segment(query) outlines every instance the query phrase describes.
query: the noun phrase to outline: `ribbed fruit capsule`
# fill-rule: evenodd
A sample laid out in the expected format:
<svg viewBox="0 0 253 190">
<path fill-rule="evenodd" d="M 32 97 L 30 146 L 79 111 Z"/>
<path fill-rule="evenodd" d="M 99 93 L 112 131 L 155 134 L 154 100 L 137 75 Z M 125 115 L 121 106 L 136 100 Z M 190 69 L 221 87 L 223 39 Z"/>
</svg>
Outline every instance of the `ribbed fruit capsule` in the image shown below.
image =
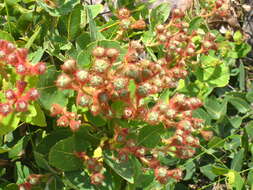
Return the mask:
<svg viewBox="0 0 253 190">
<path fill-rule="evenodd" d="M 101 76 L 97 75 L 94 75 L 90 77 L 90 82 L 91 86 L 95 86 L 94 87 L 102 85 L 103 81 L 103 78 Z"/>
<path fill-rule="evenodd" d="M 110 66 L 108 61 L 104 59 L 97 59 L 94 61 L 93 68 L 94 71 L 102 73 L 106 71 L 109 67 Z"/>
<path fill-rule="evenodd" d="M 40 62 L 38 63 L 34 66 L 32 68 L 32 72 L 35 74 L 40 75 L 44 73 L 45 73 L 46 69 L 46 64 L 44 62 Z"/>
<path fill-rule="evenodd" d="M 89 96 L 85 94 L 82 94 L 82 93 L 78 95 L 77 98 L 77 104 L 81 106 L 82 107 L 86 107 L 91 105 L 92 103 L 92 98 Z"/>
<path fill-rule="evenodd" d="M 28 111 L 28 102 L 24 100 L 20 99 L 22 100 L 18 100 L 15 104 L 15 107 L 16 111 L 20 112 L 24 112 Z"/>
<path fill-rule="evenodd" d="M 61 68 L 64 72 L 68 73 L 71 73 L 75 71 L 76 69 L 76 61 L 72 59 L 68 59 L 70 60 L 66 60 L 62 66 L 61 64 Z"/>
<path fill-rule="evenodd" d="M 0 104 L 0 115 L 7 116 L 10 112 L 11 114 L 12 108 L 8 103 L 2 103 L 4 104 Z"/>
<path fill-rule="evenodd" d="M 40 95 L 38 90 L 34 88 L 30 89 L 27 93 L 26 96 L 28 100 L 37 100 L 38 99 Z"/>
<path fill-rule="evenodd" d="M 77 72 L 76 70 L 75 76 L 77 81 L 83 83 L 85 83 L 88 79 L 89 75 L 88 71 L 84 70 L 78 70 Z"/>
<path fill-rule="evenodd" d="M 114 48 L 110 48 L 106 50 L 106 55 L 107 57 L 116 59 L 118 57 L 119 53 L 120 52 L 116 49 Z"/>
<path fill-rule="evenodd" d="M 56 86 L 60 88 L 68 88 L 70 85 L 72 80 L 71 79 L 68 75 L 63 73 L 64 74 L 59 75 L 56 81 Z"/>
<path fill-rule="evenodd" d="M 14 91 L 10 89 L 6 91 L 5 94 L 6 99 L 11 100 L 16 98 L 16 95 Z"/>
<path fill-rule="evenodd" d="M 96 47 L 92 52 L 92 55 L 99 58 L 104 56 L 105 54 L 105 50 L 106 52 L 105 48 L 98 46 L 100 47 Z"/>
</svg>

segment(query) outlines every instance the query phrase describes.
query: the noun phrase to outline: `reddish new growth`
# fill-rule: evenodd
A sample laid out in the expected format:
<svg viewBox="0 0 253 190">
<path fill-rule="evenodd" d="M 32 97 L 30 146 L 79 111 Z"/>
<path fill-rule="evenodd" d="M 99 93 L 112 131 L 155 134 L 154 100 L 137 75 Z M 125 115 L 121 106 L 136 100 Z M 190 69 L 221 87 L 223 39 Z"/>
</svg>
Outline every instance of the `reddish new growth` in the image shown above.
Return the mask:
<svg viewBox="0 0 253 190">
<path fill-rule="evenodd" d="M 22 112 L 27 112 L 29 103 L 38 99 L 39 93 L 37 89 L 33 88 L 28 89 L 27 78 L 30 76 L 39 75 L 44 73 L 46 69 L 45 63 L 40 62 L 33 66 L 27 59 L 28 51 L 25 49 L 16 48 L 13 44 L 4 40 L 0 40 L 0 71 L 3 77 L 8 81 L 9 76 L 5 69 L 9 67 L 12 67 L 17 75 L 19 75 L 19 80 L 16 81 L 15 89 L 6 89 L 5 94 L 6 103 L 0 103 L 0 115 L 6 116 L 13 111 Z"/>
<path fill-rule="evenodd" d="M 80 121 L 79 118 L 80 116 L 73 112 L 69 112 L 64 108 L 57 104 L 53 104 L 51 107 L 51 115 L 54 116 L 58 116 L 57 122 L 57 126 L 64 127 L 68 127 L 68 125 L 73 132 L 77 131 L 80 127 L 81 123 L 81 119 Z"/>
</svg>

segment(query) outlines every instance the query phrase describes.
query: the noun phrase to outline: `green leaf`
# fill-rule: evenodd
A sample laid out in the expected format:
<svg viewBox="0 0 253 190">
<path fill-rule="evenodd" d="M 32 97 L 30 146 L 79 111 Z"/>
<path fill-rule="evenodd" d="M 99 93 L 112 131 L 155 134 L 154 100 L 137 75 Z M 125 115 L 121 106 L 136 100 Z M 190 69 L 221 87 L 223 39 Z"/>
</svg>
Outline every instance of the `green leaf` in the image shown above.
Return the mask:
<svg viewBox="0 0 253 190">
<path fill-rule="evenodd" d="M 38 145 L 36 148 L 36 150 L 39 154 L 40 153 L 46 157 L 49 152 L 51 147 L 55 145 L 55 144 L 61 140 L 71 136 L 72 134 L 72 132 L 70 130 L 66 129 L 59 129 L 52 132 L 48 135 L 42 139 L 42 140 Z"/>
<path fill-rule="evenodd" d="M 244 181 L 243 179 L 238 172 L 231 170 L 224 176 L 227 176 L 228 178 L 228 183 L 231 188 L 235 188 L 235 190 L 242 190 L 244 185 Z"/>
<path fill-rule="evenodd" d="M 189 24 L 189 30 L 190 32 L 194 30 L 198 29 L 203 22 L 204 21 L 202 17 L 198 16 L 194 18 L 193 18 Z"/>
<path fill-rule="evenodd" d="M 249 137 L 253 139 L 253 121 L 249 121 L 251 122 L 248 122 L 245 128 L 246 128 L 246 131 L 249 136 Z"/>
<path fill-rule="evenodd" d="M 212 172 L 212 164 L 210 164 L 200 167 L 200 169 L 201 173 L 202 173 L 208 178 L 212 181 L 218 176 Z"/>
<path fill-rule="evenodd" d="M 18 126 L 20 119 L 17 115 L 18 114 L 12 113 L 10 114 L 6 117 L 5 117 L 1 120 L 0 127 L 0 136 L 3 135 L 4 135 L 15 130 L 19 125 Z"/>
<path fill-rule="evenodd" d="M 248 92 L 247 91 L 246 98 L 249 102 L 253 103 L 253 90 L 252 90 Z"/>
<path fill-rule="evenodd" d="M 117 161 L 117 157 L 111 152 L 107 151 L 108 152 L 104 152 L 105 159 L 105 163 L 114 170 L 117 174 L 123 178 L 128 182 L 132 184 L 134 183 L 134 173 L 135 173 L 133 165 L 133 161 L 130 156 L 129 161 L 121 162 Z"/>
<path fill-rule="evenodd" d="M 25 165 L 20 162 L 21 161 L 17 161 L 16 163 L 15 161 L 15 172 L 17 179 L 17 184 L 20 184 L 25 182 L 27 178 L 30 174 L 31 173 L 29 168 Z"/>
<path fill-rule="evenodd" d="M 91 12 L 92 17 L 93 19 L 97 16 L 104 10 L 104 6 L 101 4 L 97 4 L 93 5 L 87 5 L 87 8 L 88 6 Z"/>
<path fill-rule="evenodd" d="M 231 165 L 231 169 L 235 170 L 236 171 L 240 171 L 242 167 L 244 156 L 244 150 L 243 148 L 241 149 L 237 152 L 236 153 L 232 161 Z"/>
<path fill-rule="evenodd" d="M 65 0 L 53 1 L 55 3 L 56 7 L 47 5 L 45 1 L 43 0 L 38 0 L 37 2 L 39 6 L 40 6 L 52 16 L 58 17 L 59 16 L 65 15 L 72 11 L 74 7 L 78 4 L 80 4 L 80 0 Z"/>
<path fill-rule="evenodd" d="M 232 104 L 239 112 L 243 113 L 247 113 L 251 108 L 249 104 L 243 99 L 238 97 L 227 96 L 226 99 L 227 97 L 228 102 Z"/>
<path fill-rule="evenodd" d="M 227 102 L 225 101 L 222 102 L 222 104 L 218 102 L 215 98 L 208 98 L 205 102 L 204 106 L 207 111 L 212 118 L 216 120 L 220 119 L 220 118 L 226 114 L 227 110 Z"/>
<path fill-rule="evenodd" d="M 149 21 L 150 19 L 150 25 L 152 31 L 154 29 L 156 25 L 161 24 L 163 24 L 168 18 L 169 17 L 171 8 L 169 3 L 163 3 L 161 4 L 155 8 L 151 10 L 150 16 Z"/>
<path fill-rule="evenodd" d="M 35 161 L 38 167 L 42 168 L 49 171 L 52 170 L 47 160 L 46 159 L 45 155 L 42 154 L 35 151 L 33 153 Z"/>
<path fill-rule="evenodd" d="M 90 36 L 92 41 L 100 40 L 104 40 L 105 39 L 104 37 L 99 31 L 94 20 L 93 19 L 93 14 L 90 7 L 88 6 L 86 6 L 88 16 L 89 26 L 90 32 Z"/>
<path fill-rule="evenodd" d="M 81 29 L 80 27 L 81 21 L 81 12 L 83 8 L 84 10 L 84 7 L 80 5 L 79 5 L 74 8 L 74 9 L 70 14 L 68 18 L 68 24 L 67 28 L 68 34 L 68 40 L 72 40 L 76 38 Z"/>
<path fill-rule="evenodd" d="M 25 46 L 25 48 L 30 49 L 30 48 L 38 36 L 41 30 L 41 28 L 42 27 L 38 26 L 35 28 L 35 30 L 33 34 L 29 39 Z"/>
<path fill-rule="evenodd" d="M 184 180 L 188 180 L 192 178 L 193 175 L 196 170 L 196 166 L 194 162 L 192 160 L 188 160 L 185 164 L 186 174 L 184 178 Z"/>
<path fill-rule="evenodd" d="M 20 189 L 18 185 L 13 183 L 9 184 L 2 190 L 19 190 Z"/>
<path fill-rule="evenodd" d="M 47 72 L 39 77 L 38 88 L 40 93 L 40 97 L 39 100 L 44 109 L 50 110 L 52 104 L 59 104 L 63 106 L 66 106 L 68 102 L 68 98 L 70 94 L 70 91 L 60 90 L 55 86 L 55 82 L 59 73 L 54 67 L 55 66 L 50 66 L 52 67 L 48 67 Z"/>
<path fill-rule="evenodd" d="M 38 63 L 41 59 L 42 58 L 45 51 L 46 50 L 40 47 L 37 49 L 38 50 L 34 52 L 29 54 L 28 57 L 31 62 L 32 65 L 34 65 Z"/>
<path fill-rule="evenodd" d="M 239 85 L 241 90 L 244 91 L 245 89 L 245 69 L 243 64 L 241 63 L 239 67 Z"/>
<path fill-rule="evenodd" d="M 8 157 L 13 159 L 17 159 L 21 157 L 23 154 L 28 142 L 30 139 L 30 135 L 26 135 L 28 136 L 25 136 L 18 141 L 17 144 L 14 145 L 8 153 Z"/>
<path fill-rule="evenodd" d="M 28 108 L 28 112 L 22 114 L 21 117 L 21 121 L 23 121 L 27 123 L 29 123 L 33 125 L 40 126 L 40 127 L 47 126 L 46 119 L 44 113 L 41 109 L 38 103 L 37 102 L 33 102 L 35 103 L 30 104 Z"/>
<path fill-rule="evenodd" d="M 74 135 L 68 138 L 62 140 L 57 143 L 50 149 L 49 156 L 49 164 L 59 169 L 66 171 L 72 171 L 80 169 L 83 167 L 83 161 L 75 155 L 75 152 L 85 152 L 89 144 L 82 136 L 78 136 L 74 134 Z"/>
<path fill-rule="evenodd" d="M 238 55 L 238 58 L 245 57 L 251 50 L 252 49 L 250 45 L 246 43 L 241 43 L 243 44 L 238 45 L 237 44 L 235 49 Z"/>
<path fill-rule="evenodd" d="M 36 116 L 31 118 L 30 124 L 42 127 L 48 126 L 47 125 L 46 119 L 44 113 L 41 109 L 40 105 L 38 103 L 34 102 L 33 104 L 35 108 L 36 112 Z"/>
<path fill-rule="evenodd" d="M 127 51 L 127 49 L 124 49 L 120 43 L 116 41 L 108 40 L 102 40 L 100 41 L 96 41 L 89 44 L 87 46 L 84 50 L 79 53 L 77 61 L 78 65 L 79 65 L 83 68 L 89 68 L 92 64 L 91 60 L 92 54 L 93 49 L 98 46 L 100 46 L 106 48 L 113 48 L 117 49 L 120 53 L 119 58 L 119 60 L 122 60 L 124 56 Z"/>
<path fill-rule="evenodd" d="M 161 140 L 161 138 L 160 136 L 163 131 L 164 133 L 164 127 L 162 125 L 154 126 L 153 126 L 148 125 L 141 128 L 138 137 L 138 145 L 141 145 L 146 147 L 153 148 L 157 146 Z"/>
<path fill-rule="evenodd" d="M 241 32 L 240 31 L 236 31 L 233 36 L 234 41 L 239 42 L 241 42 L 243 40 L 243 36 Z"/>
<path fill-rule="evenodd" d="M 201 63 L 206 66 L 203 68 L 198 68 L 197 72 L 195 72 L 197 79 L 208 84 L 211 87 L 223 87 L 227 85 L 229 81 L 230 76 L 229 75 L 229 67 L 224 63 L 219 63 L 219 60 L 216 58 L 209 56 L 205 56 L 205 60 L 204 58 Z"/>
<path fill-rule="evenodd" d="M 91 112 L 87 112 L 86 115 L 87 118 L 89 122 L 90 122 L 95 126 L 100 127 L 106 125 L 107 122 L 106 119 L 105 119 L 98 115 L 97 116 L 93 116 Z"/>
<path fill-rule="evenodd" d="M 5 31 L 0 30 L 0 39 L 5 40 L 12 42 L 15 42 L 14 38 L 10 35 L 12 34 L 10 34 Z"/>
<path fill-rule="evenodd" d="M 218 166 L 212 166 L 212 172 L 217 175 L 223 175 L 228 173 L 229 171 L 229 169 L 220 167 Z"/>
</svg>

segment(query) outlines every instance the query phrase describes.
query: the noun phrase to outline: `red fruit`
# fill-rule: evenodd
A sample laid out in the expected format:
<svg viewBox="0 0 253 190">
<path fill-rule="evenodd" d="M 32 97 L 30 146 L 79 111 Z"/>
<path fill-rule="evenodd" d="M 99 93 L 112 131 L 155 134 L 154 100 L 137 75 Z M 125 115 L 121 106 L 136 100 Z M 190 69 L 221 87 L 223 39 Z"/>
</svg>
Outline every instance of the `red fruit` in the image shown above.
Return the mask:
<svg viewBox="0 0 253 190">
<path fill-rule="evenodd" d="M 69 75 L 62 73 L 64 74 L 59 75 L 56 81 L 56 86 L 60 88 L 69 88 L 71 84 L 72 80 L 69 76 Z"/>
<path fill-rule="evenodd" d="M 28 182 L 26 182 L 24 183 L 19 185 L 19 190 L 31 190 L 32 189 L 32 185 Z"/>
<path fill-rule="evenodd" d="M 116 49 L 114 48 L 110 48 L 106 50 L 106 56 L 110 58 L 116 59 L 118 57 L 119 53 L 120 52 Z"/>
<path fill-rule="evenodd" d="M 81 93 L 79 93 L 77 97 L 77 99 L 76 103 L 82 107 L 86 107 L 91 105 L 92 103 L 92 98 L 89 96 L 85 94 Z"/>
<path fill-rule="evenodd" d="M 34 66 L 32 68 L 32 72 L 37 75 L 40 75 L 45 73 L 46 69 L 46 64 L 44 62 L 40 62 L 38 63 Z"/>
<path fill-rule="evenodd" d="M 130 17 L 130 11 L 129 10 L 125 8 L 122 8 L 118 10 L 118 14 L 117 14 L 119 19 L 126 19 Z"/>
<path fill-rule="evenodd" d="M 109 60 L 103 59 L 96 59 L 93 64 L 93 67 L 94 71 L 101 73 L 105 72 L 109 67 L 110 65 L 108 61 Z"/>
<path fill-rule="evenodd" d="M 189 106 L 190 109 L 193 110 L 198 108 L 202 106 L 202 102 L 200 101 L 201 100 L 195 97 L 191 97 L 193 98 L 188 98 L 187 102 Z"/>
<path fill-rule="evenodd" d="M 69 123 L 69 118 L 66 116 L 64 115 L 60 117 L 57 121 L 57 126 L 65 127 L 69 126 L 70 122 Z"/>
<path fill-rule="evenodd" d="M 16 66 L 16 73 L 20 75 L 24 75 L 28 74 L 29 70 L 29 69 L 25 64 L 19 63 L 17 64 L 16 64 L 15 68 Z"/>
<path fill-rule="evenodd" d="M 91 178 L 91 183 L 95 185 L 101 185 L 103 183 L 104 179 L 105 178 L 103 174 L 99 173 L 96 173 L 92 175 Z"/>
<path fill-rule="evenodd" d="M 89 73 L 85 70 L 78 70 L 77 72 L 76 70 L 75 76 L 77 81 L 83 83 L 87 82 L 87 81 L 89 77 Z"/>
<path fill-rule="evenodd" d="M 134 154 L 135 156 L 140 157 L 144 157 L 146 153 L 146 149 L 143 147 L 139 147 L 135 150 Z"/>
<path fill-rule="evenodd" d="M 207 141 L 211 140 L 213 136 L 213 132 L 211 131 L 201 130 L 200 133 L 205 140 Z"/>
<path fill-rule="evenodd" d="M 20 112 L 24 112 L 28 111 L 28 102 L 26 100 L 20 99 L 16 101 L 15 106 L 16 111 Z"/>
<path fill-rule="evenodd" d="M 64 111 L 62 107 L 58 104 L 52 104 L 51 108 L 50 109 L 51 115 L 54 116 L 58 115 L 63 114 Z"/>
<path fill-rule="evenodd" d="M 104 56 L 105 56 L 105 52 L 106 52 L 105 48 L 101 47 L 97 47 L 93 50 L 92 55 L 98 58 L 100 58 Z"/>
<path fill-rule="evenodd" d="M 40 95 L 37 89 L 33 88 L 31 89 L 27 92 L 26 96 L 28 100 L 37 100 L 38 99 Z"/>
<path fill-rule="evenodd" d="M 6 99 L 11 100 L 16 98 L 16 95 L 14 91 L 10 89 L 6 91 L 5 94 Z"/>
<path fill-rule="evenodd" d="M 39 183 L 40 180 L 43 175 L 35 174 L 31 174 L 28 178 L 28 180 L 31 185 L 35 185 Z"/>
<path fill-rule="evenodd" d="M 164 25 L 160 24 L 156 26 L 156 29 L 157 33 L 163 33 L 165 30 L 166 29 Z"/>
<path fill-rule="evenodd" d="M 78 131 L 80 127 L 81 123 L 81 121 L 80 120 L 76 121 L 77 120 L 71 120 L 69 125 L 72 132 Z"/>
<path fill-rule="evenodd" d="M 131 29 L 133 29 L 142 30 L 146 28 L 146 24 L 144 20 L 142 19 L 136 21 L 131 25 Z"/>
<path fill-rule="evenodd" d="M 61 68 L 64 72 L 69 73 L 73 73 L 76 69 L 76 61 L 72 59 L 68 59 L 70 60 L 65 61 L 63 65 L 61 65 Z"/>
<path fill-rule="evenodd" d="M 167 182 L 169 178 L 168 175 L 168 170 L 167 168 L 162 166 L 159 166 L 155 168 L 155 174 L 156 180 L 157 180 L 162 184 L 168 183 Z"/>
<path fill-rule="evenodd" d="M 180 180 L 182 179 L 182 174 L 183 176 L 182 171 L 181 169 L 172 169 L 174 170 L 169 170 L 167 174 L 168 176 L 173 178 L 179 181 Z"/>
<path fill-rule="evenodd" d="M 4 104 L 0 104 L 0 114 L 4 116 L 6 116 L 10 113 L 12 112 L 12 107 L 7 103 L 2 103 Z"/>
</svg>

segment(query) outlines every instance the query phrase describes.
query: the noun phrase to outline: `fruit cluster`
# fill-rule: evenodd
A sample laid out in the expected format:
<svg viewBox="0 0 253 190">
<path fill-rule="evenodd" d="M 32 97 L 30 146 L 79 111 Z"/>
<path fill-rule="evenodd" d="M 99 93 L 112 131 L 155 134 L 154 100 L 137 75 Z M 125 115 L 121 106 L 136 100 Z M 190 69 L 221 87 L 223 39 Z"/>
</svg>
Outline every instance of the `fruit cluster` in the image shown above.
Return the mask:
<svg viewBox="0 0 253 190">
<path fill-rule="evenodd" d="M 203 121 L 192 116 L 192 111 L 202 106 L 202 102 L 196 97 L 187 97 L 182 94 L 175 94 L 168 102 L 154 99 L 152 106 L 147 103 L 148 98 L 152 98 L 170 88 L 176 89 L 179 80 L 187 78 L 188 70 L 198 61 L 197 56 L 201 53 L 208 54 L 209 50 L 217 50 L 217 46 L 214 34 L 210 33 L 204 34 L 200 34 L 191 30 L 189 24 L 184 21 L 184 13 L 178 9 L 174 9 L 168 24 L 156 25 L 157 45 L 163 48 L 162 56 L 156 61 L 151 61 L 147 55 L 144 45 L 139 41 L 129 41 L 127 52 L 123 56 L 119 50 L 112 48 L 107 48 L 100 46 L 95 47 L 92 52 L 92 66 L 88 69 L 83 69 L 79 68 L 75 60 L 69 59 L 61 66 L 63 73 L 59 75 L 56 81 L 56 85 L 61 89 L 71 89 L 77 92 L 76 101 L 76 105 L 90 110 L 93 115 L 101 115 L 109 119 L 114 118 L 143 121 L 152 126 L 163 125 L 165 130 L 174 130 L 174 135 L 163 139 L 159 148 L 148 148 L 143 146 L 139 146 L 136 140 L 131 135 L 131 128 L 123 128 L 115 125 L 114 137 L 108 141 L 109 146 L 103 147 L 116 152 L 118 161 L 123 162 L 128 160 L 130 155 L 136 157 L 145 165 L 154 170 L 154 174 L 157 180 L 161 183 L 166 183 L 170 179 L 180 180 L 182 177 L 182 169 L 173 168 L 171 169 L 162 165 L 159 160 L 159 154 L 167 155 L 169 154 L 182 159 L 186 159 L 192 157 L 195 152 L 195 148 L 199 146 L 199 141 L 195 134 L 201 133 L 207 139 L 211 136 L 210 132 L 201 130 Z M 88 169 L 91 174 L 91 180 L 93 184 L 102 184 L 104 178 L 103 173 L 102 164 L 97 160 L 86 155 L 86 153 L 79 153 L 77 156 L 83 160 Z M 120 9 L 118 12 L 118 18 L 122 21 L 130 18 L 130 12 L 126 9 Z M 122 110 L 115 108 L 114 103 L 119 102 L 123 106 Z M 64 127 L 70 122 L 64 119 Z M 96 169 L 95 165 L 99 165 L 99 169 Z M 58 121 L 58 125 L 62 125 Z"/>
<path fill-rule="evenodd" d="M 9 81 L 11 77 L 9 73 L 8 75 L 6 70 L 15 68 L 15 72 L 17 75 L 18 80 L 16 80 L 15 89 L 9 89 L 5 90 L 5 95 L 6 103 L 0 103 L 0 115 L 6 116 L 13 111 L 22 112 L 26 112 L 28 109 L 29 102 L 37 100 L 39 96 L 38 90 L 34 88 L 29 88 L 27 80 L 29 76 L 41 75 L 45 72 L 46 68 L 46 64 L 42 62 L 36 63 L 38 64 L 33 65 L 27 60 L 28 51 L 27 49 L 17 48 L 13 44 L 9 42 L 4 40 L 0 40 L 0 71 L 3 78 L 7 81 Z"/>
<path fill-rule="evenodd" d="M 118 10 L 117 15 L 117 16 L 120 21 L 120 27 L 122 31 L 124 31 L 130 29 L 136 29 L 141 30 L 146 28 L 146 24 L 144 20 L 143 19 L 135 20 L 132 16 L 131 18 L 131 13 L 128 9 L 124 8 L 122 8 Z"/>
<path fill-rule="evenodd" d="M 57 126 L 64 127 L 68 127 L 68 125 L 73 132 L 74 132 L 78 130 L 81 124 L 81 120 L 79 120 L 80 115 L 75 114 L 77 113 L 71 112 L 69 112 L 66 110 L 67 109 L 62 107 L 58 104 L 53 104 L 50 111 L 51 111 L 51 116 L 59 116 L 59 118 L 57 120 Z"/>
<path fill-rule="evenodd" d="M 90 175 L 91 183 L 95 185 L 100 185 L 102 184 L 105 177 L 104 177 L 103 173 L 104 169 L 102 164 L 97 158 L 93 158 L 89 157 L 86 153 L 82 152 L 77 152 L 76 155 L 79 158 L 83 160 L 84 164 L 86 167 Z"/>
</svg>

